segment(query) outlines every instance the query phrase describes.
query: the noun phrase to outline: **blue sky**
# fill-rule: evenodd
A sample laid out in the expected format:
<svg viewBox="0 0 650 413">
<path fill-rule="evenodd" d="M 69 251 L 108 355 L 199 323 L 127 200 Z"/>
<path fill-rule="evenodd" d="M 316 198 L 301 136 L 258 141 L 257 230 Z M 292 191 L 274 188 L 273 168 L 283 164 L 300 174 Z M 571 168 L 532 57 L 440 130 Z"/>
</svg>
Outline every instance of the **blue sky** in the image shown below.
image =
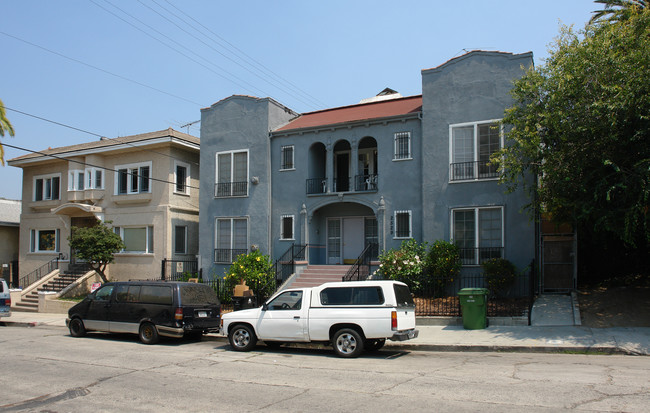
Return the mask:
<svg viewBox="0 0 650 413">
<path fill-rule="evenodd" d="M 421 94 L 420 70 L 434 67 L 467 51 L 478 49 L 521 53 L 531 51 L 538 66 L 547 55 L 548 46 L 559 33 L 560 23 L 581 29 L 599 6 L 591 0 L 545 0 L 383 1 L 328 0 L 320 1 L 114 0 L 7 0 L 0 2 L 0 95 L 17 135 L 3 138 L 2 143 L 37 150 L 97 140 L 97 136 L 50 123 L 17 112 L 22 112 L 111 138 L 171 128 L 188 132 L 182 125 L 201 119 L 199 110 L 233 94 L 270 96 L 299 113 L 354 104 L 389 87 L 405 96 Z M 0 166 L 0 198 L 21 199 L 21 168 Z M 27 153 L 5 146 L 5 160 Z M 189 133 L 199 136 L 199 124 L 191 125 Z"/>
</svg>

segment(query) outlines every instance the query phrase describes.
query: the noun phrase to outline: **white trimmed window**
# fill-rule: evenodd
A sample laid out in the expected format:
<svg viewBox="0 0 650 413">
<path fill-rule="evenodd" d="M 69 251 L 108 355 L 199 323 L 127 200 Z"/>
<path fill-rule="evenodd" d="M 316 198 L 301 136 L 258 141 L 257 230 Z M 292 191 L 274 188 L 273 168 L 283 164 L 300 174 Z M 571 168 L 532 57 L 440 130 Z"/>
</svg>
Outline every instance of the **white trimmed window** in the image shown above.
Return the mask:
<svg viewBox="0 0 650 413">
<path fill-rule="evenodd" d="M 188 229 L 187 226 L 175 226 L 174 232 L 174 252 L 177 254 L 187 254 L 187 233 Z"/>
<path fill-rule="evenodd" d="M 503 215 L 503 207 L 477 207 L 475 208 L 464 208 L 452 210 L 452 222 L 451 229 L 452 233 L 451 237 L 454 243 L 460 248 L 461 260 L 464 265 L 478 265 L 487 260 L 493 258 L 499 258 L 503 257 L 504 238 Z"/>
<path fill-rule="evenodd" d="M 120 252 L 125 253 L 135 253 L 146 254 L 144 253 L 152 254 L 154 246 L 153 231 L 153 226 L 129 226 L 127 227 L 114 227 L 114 232 L 121 237 L 125 245 L 124 249 Z"/>
<path fill-rule="evenodd" d="M 34 177 L 34 192 L 33 197 L 34 201 L 55 200 L 60 200 L 60 174 L 52 174 L 50 175 L 42 175 Z"/>
<path fill-rule="evenodd" d="M 60 252 L 60 229 L 52 229 L 44 230 L 32 229 L 30 232 L 30 252 Z"/>
<path fill-rule="evenodd" d="M 394 134 L 394 160 L 403 160 L 412 159 L 411 146 L 411 132 L 400 132 Z"/>
<path fill-rule="evenodd" d="M 68 173 L 68 191 L 84 191 L 84 184 L 85 174 L 83 170 L 70 170 Z"/>
<path fill-rule="evenodd" d="M 281 151 L 281 165 L 280 170 L 291 170 L 295 169 L 294 158 L 294 148 L 293 144 L 288 146 L 282 146 Z"/>
<path fill-rule="evenodd" d="M 116 166 L 115 179 L 115 194 L 120 195 L 129 194 L 146 193 L 151 192 L 151 187 L 150 183 L 151 179 L 152 162 L 145 162 L 136 164 L 120 165 Z"/>
<path fill-rule="evenodd" d="M 190 165 L 186 163 L 179 161 L 174 161 L 174 165 L 175 175 L 174 180 L 175 184 L 174 189 L 174 193 L 181 194 L 189 195 L 190 191 Z"/>
<path fill-rule="evenodd" d="M 281 234 L 280 239 L 285 240 L 294 240 L 294 215 L 281 215 Z"/>
<path fill-rule="evenodd" d="M 475 122 L 450 125 L 450 181 L 459 181 L 493 179 L 497 179 L 499 175 L 496 165 L 490 163 L 490 157 L 503 147 L 503 134 L 499 120 L 488 120 L 490 121 Z"/>
<path fill-rule="evenodd" d="M 215 197 L 227 197 L 248 196 L 248 150 L 235 151 L 221 152 L 216 154 L 216 158 Z"/>
<path fill-rule="evenodd" d="M 407 239 L 412 237 L 412 222 L 411 215 L 412 215 L 410 210 L 406 210 L 404 211 L 395 211 L 394 215 L 395 229 L 395 233 L 394 238 L 399 239 Z"/>
<path fill-rule="evenodd" d="M 103 170 L 99 168 L 86 168 L 85 172 L 86 180 L 86 185 L 85 189 L 104 189 L 103 180 Z"/>
<path fill-rule="evenodd" d="M 215 246 L 214 263 L 232 263 L 236 258 L 239 255 L 248 253 L 248 222 L 247 218 L 216 218 L 215 223 Z"/>
</svg>

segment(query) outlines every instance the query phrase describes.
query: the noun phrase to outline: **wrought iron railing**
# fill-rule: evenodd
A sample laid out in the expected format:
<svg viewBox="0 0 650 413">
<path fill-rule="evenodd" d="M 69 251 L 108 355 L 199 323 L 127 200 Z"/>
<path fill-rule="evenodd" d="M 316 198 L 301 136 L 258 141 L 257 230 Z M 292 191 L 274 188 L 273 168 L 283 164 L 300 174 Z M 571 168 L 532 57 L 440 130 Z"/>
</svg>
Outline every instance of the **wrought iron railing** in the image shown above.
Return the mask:
<svg viewBox="0 0 650 413">
<path fill-rule="evenodd" d="M 307 194 L 322 194 L 327 192 L 327 178 L 312 178 L 306 180 L 306 190 Z"/>
<path fill-rule="evenodd" d="M 36 282 L 48 274 L 55 270 L 59 268 L 59 258 L 57 257 L 26 275 L 19 279 L 19 287 L 23 289 Z"/>
<path fill-rule="evenodd" d="M 162 260 L 161 271 L 161 280 L 170 280 L 177 281 L 190 276 L 193 278 L 198 278 L 198 259 L 188 260 L 175 260 L 166 258 Z"/>
<path fill-rule="evenodd" d="M 289 248 L 279 259 L 275 261 L 274 266 L 275 278 L 280 284 L 290 277 L 295 271 L 295 265 L 296 261 L 303 260 L 305 259 L 305 252 L 308 245 L 300 245 L 292 244 Z"/>
<path fill-rule="evenodd" d="M 486 261 L 490 259 L 497 258 L 503 258 L 503 247 L 482 247 L 480 248 L 460 248 L 460 253 L 461 261 L 463 265 L 479 265 Z"/>
<path fill-rule="evenodd" d="M 370 263 L 374 253 L 378 248 L 378 244 L 369 243 L 364 249 L 355 262 L 342 279 L 342 281 L 363 281 L 367 279 L 370 275 Z"/>
<path fill-rule="evenodd" d="M 480 161 L 450 163 L 450 181 L 469 180 L 479 180 L 484 179 L 497 178 L 499 175 L 497 166 L 488 160 L 484 160 Z"/>
<path fill-rule="evenodd" d="M 240 182 L 231 182 L 215 183 L 215 197 L 222 198 L 220 197 L 225 197 L 248 196 L 248 181 L 242 181 Z"/>
<path fill-rule="evenodd" d="M 377 186 L 378 176 L 375 174 L 368 174 L 364 175 L 359 175 L 355 176 L 355 191 L 377 191 Z"/>
<path fill-rule="evenodd" d="M 214 263 L 231 263 L 235 261 L 237 256 L 248 253 L 248 249 L 226 249 L 218 248 L 214 250 Z"/>
</svg>

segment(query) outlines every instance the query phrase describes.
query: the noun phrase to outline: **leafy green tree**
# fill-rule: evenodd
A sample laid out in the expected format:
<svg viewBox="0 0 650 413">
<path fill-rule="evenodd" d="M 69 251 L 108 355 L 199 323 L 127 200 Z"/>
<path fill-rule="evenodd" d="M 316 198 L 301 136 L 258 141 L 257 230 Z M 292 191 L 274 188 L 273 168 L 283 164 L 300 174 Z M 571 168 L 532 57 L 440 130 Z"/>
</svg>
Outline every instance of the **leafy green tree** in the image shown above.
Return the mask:
<svg viewBox="0 0 650 413">
<path fill-rule="evenodd" d="M 14 136 L 14 129 L 9 121 L 6 117 L 6 113 L 4 105 L 1 99 L 0 102 L 0 137 L 5 137 L 5 130 L 10 136 Z M 3 166 L 5 165 L 4 158 L 4 149 L 1 143 L 0 146 L 0 162 Z"/>
<path fill-rule="evenodd" d="M 379 257 L 379 271 L 384 279 L 388 279 L 400 281 L 406 283 L 414 293 L 421 293 L 423 286 L 423 274 L 425 266 L 426 244 L 420 244 L 412 239 L 402 241 L 402 243 L 399 249 L 393 249 L 383 252 Z"/>
<path fill-rule="evenodd" d="M 643 0 L 594 0 L 595 3 L 603 4 L 604 6 L 602 10 L 594 11 L 594 14 L 590 20 L 590 23 L 601 22 L 614 22 L 627 20 L 630 16 L 650 7 L 650 2 Z"/>
<path fill-rule="evenodd" d="M 242 254 L 233 262 L 225 276 L 225 283 L 227 291 L 232 291 L 235 285 L 243 281 L 259 296 L 269 296 L 274 292 L 275 285 L 271 282 L 274 276 L 273 265 L 269 257 L 262 254 L 258 249 L 247 254 Z"/>
<path fill-rule="evenodd" d="M 108 282 L 105 272 L 108 265 L 114 261 L 114 254 L 124 249 L 124 244 L 119 235 L 114 232 L 108 226 L 111 222 L 104 223 L 97 221 L 96 225 L 89 227 L 72 227 L 71 235 L 68 239 L 71 248 L 75 250 L 75 253 L 78 258 L 88 261 L 101 278 L 103 282 Z"/>
<path fill-rule="evenodd" d="M 650 239 L 650 43 L 650 9 L 638 7 L 626 20 L 606 24 L 588 25 L 583 31 L 575 32 L 570 28 L 563 28 L 545 63 L 529 71 L 515 83 L 512 93 L 516 104 L 505 112 L 503 123 L 512 127 L 507 133 L 509 145 L 491 159 L 500 165 L 503 180 L 513 189 L 521 185 L 530 192 L 532 210 L 545 210 L 557 220 L 585 225 L 608 237 L 642 249 Z M 527 180 L 531 173 L 539 178 L 538 183 Z"/>
</svg>

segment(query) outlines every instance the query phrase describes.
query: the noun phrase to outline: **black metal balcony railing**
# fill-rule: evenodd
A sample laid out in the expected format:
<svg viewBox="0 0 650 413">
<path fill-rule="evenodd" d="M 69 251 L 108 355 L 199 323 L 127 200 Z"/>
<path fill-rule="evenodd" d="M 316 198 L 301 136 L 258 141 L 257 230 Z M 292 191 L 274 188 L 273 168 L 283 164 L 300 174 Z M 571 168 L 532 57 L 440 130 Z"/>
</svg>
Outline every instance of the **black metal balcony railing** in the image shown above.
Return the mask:
<svg viewBox="0 0 650 413">
<path fill-rule="evenodd" d="M 503 247 L 483 247 L 481 248 L 460 248 L 460 253 L 461 261 L 463 265 L 479 265 L 484 262 L 490 259 L 495 258 L 503 258 Z"/>
<path fill-rule="evenodd" d="M 248 181 L 243 181 L 241 182 L 231 182 L 215 183 L 215 197 L 228 197 L 243 196 L 247 196 L 248 192 Z"/>
<path fill-rule="evenodd" d="M 307 194 L 322 194 L 327 192 L 327 178 L 314 178 L 310 179 L 307 179 L 306 184 L 306 188 Z"/>
<path fill-rule="evenodd" d="M 248 249 L 218 249 L 220 248 L 214 250 L 214 263 L 230 263 L 234 262 L 237 256 L 248 253 Z"/>
<path fill-rule="evenodd" d="M 377 186 L 378 176 L 375 174 L 368 174 L 364 175 L 359 175 L 355 176 L 355 191 L 377 191 Z"/>
<path fill-rule="evenodd" d="M 450 163 L 450 181 L 469 180 L 475 180 L 495 178 L 499 176 L 498 169 L 495 164 L 491 164 L 489 160 L 484 160 L 482 161 L 478 161 L 454 163 Z"/>
</svg>

